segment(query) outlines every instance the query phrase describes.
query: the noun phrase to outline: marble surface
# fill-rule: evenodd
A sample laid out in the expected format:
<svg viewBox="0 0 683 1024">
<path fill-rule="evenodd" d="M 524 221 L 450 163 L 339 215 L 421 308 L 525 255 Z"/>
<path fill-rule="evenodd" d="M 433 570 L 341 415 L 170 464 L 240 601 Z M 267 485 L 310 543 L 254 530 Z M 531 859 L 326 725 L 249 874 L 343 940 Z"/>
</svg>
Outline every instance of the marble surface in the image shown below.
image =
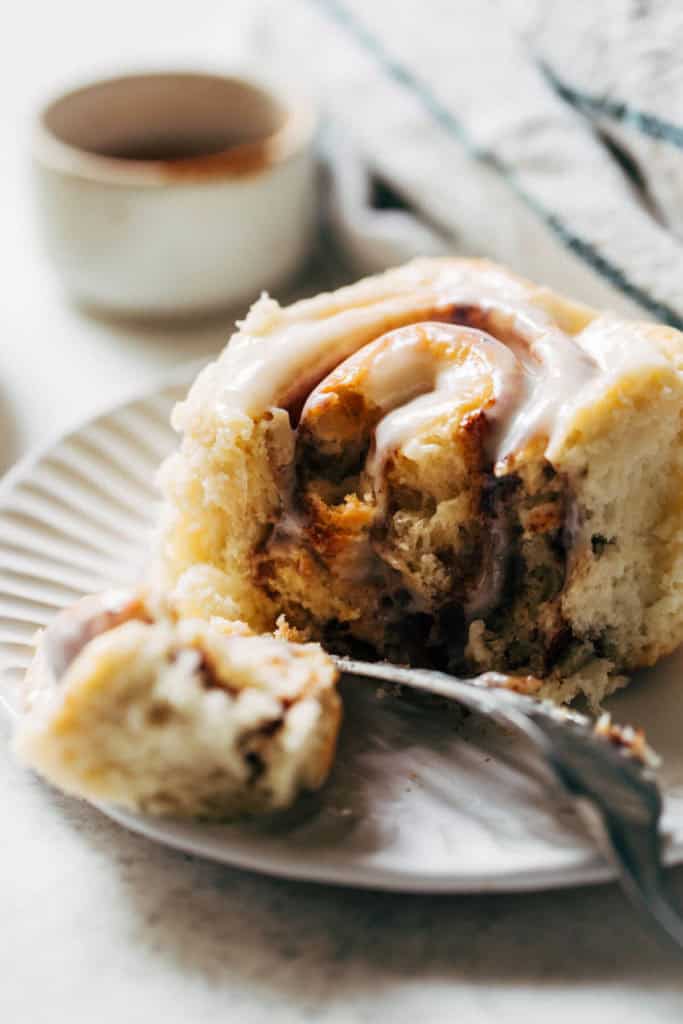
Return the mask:
<svg viewBox="0 0 683 1024">
<path fill-rule="evenodd" d="M 0 720 L 0 969 L 0 1020 L 5 1024 L 133 1024 L 161 1020 L 168 1024 L 226 1020 L 258 1022 L 466 1021 L 597 1021 L 618 1024 L 681 1021 L 683 1014 L 682 957 L 659 947 L 613 886 L 517 896 L 421 897 L 366 893 L 259 878 L 165 850 L 122 830 L 93 809 L 56 794 L 14 764 L 7 748 L 9 724 Z M 5 27 L 0 84 L 0 120 L 13 146 L 5 145 L 0 159 L 3 223 L 0 269 L 4 272 L 0 315 L 0 467 L 4 468 L 30 447 L 150 382 L 161 368 L 217 350 L 226 334 L 226 321 L 159 328 L 97 320 L 70 306 L 57 289 L 33 233 L 25 147 L 28 113 L 39 97 L 59 82 L 98 67 L 203 54 L 230 61 L 234 39 L 225 11 L 236 18 L 244 5 L 209 2 L 98 5 L 71 0 L 55 5 L 25 0 Z M 669 873 L 677 894 L 683 901 L 683 869 Z M 335 266 L 316 264 L 317 282 L 337 273 Z"/>
</svg>

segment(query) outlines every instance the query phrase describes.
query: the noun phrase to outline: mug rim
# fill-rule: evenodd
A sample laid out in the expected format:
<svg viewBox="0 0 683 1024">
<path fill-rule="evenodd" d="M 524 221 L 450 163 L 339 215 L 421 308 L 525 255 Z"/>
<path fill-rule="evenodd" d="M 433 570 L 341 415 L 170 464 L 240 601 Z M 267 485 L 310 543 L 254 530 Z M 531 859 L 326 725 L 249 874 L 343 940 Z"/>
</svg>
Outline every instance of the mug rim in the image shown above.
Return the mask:
<svg viewBox="0 0 683 1024">
<path fill-rule="evenodd" d="M 235 180 L 259 174 L 291 159 L 305 149 L 314 135 L 317 116 L 311 103 L 275 88 L 251 76 L 228 74 L 210 70 L 178 68 L 174 70 L 131 71 L 88 81 L 55 95 L 42 105 L 35 118 L 31 145 L 32 157 L 36 163 L 71 177 L 111 185 L 152 187 L 215 182 L 222 179 Z M 61 139 L 47 124 L 47 118 L 57 105 L 79 97 L 102 86 L 115 86 L 120 83 L 163 78 L 175 80 L 182 78 L 213 80 L 250 91 L 281 107 L 284 112 L 283 122 L 275 130 L 252 141 L 237 143 L 212 153 L 178 158 L 138 159 L 110 156 L 93 152 Z"/>
</svg>

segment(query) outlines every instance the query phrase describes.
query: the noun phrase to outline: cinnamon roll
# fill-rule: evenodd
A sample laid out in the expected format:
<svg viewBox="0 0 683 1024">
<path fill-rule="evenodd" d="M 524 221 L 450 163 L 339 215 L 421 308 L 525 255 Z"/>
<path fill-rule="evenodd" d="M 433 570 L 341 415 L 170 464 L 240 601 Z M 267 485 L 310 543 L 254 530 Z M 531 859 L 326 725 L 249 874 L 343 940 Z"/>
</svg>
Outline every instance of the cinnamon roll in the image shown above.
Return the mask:
<svg viewBox="0 0 683 1024">
<path fill-rule="evenodd" d="M 180 817 L 225 818 L 272 811 L 289 806 L 301 791 L 317 789 L 324 782 L 332 762 L 340 718 L 340 701 L 335 688 L 337 673 L 331 661 L 316 644 L 290 643 L 276 636 L 253 636 L 244 624 L 158 617 L 139 596 L 113 592 L 83 599 L 57 617 L 41 637 L 26 683 L 26 710 L 13 741 L 16 753 L 61 790 L 89 799 L 106 800 L 132 810 Z"/>
<path fill-rule="evenodd" d="M 541 694 L 568 701 L 582 692 L 595 704 L 623 680 L 624 673 L 657 660 L 683 641 L 681 380 L 682 335 L 664 326 L 623 321 L 567 300 L 485 261 L 422 260 L 283 309 L 267 296 L 257 302 L 219 359 L 203 371 L 173 417 L 183 441 L 162 472 L 165 512 L 157 580 L 185 615 L 245 620 L 254 630 L 270 630 L 281 614 L 292 627 L 334 649 L 472 674 L 488 669 L 542 679 Z"/>
</svg>

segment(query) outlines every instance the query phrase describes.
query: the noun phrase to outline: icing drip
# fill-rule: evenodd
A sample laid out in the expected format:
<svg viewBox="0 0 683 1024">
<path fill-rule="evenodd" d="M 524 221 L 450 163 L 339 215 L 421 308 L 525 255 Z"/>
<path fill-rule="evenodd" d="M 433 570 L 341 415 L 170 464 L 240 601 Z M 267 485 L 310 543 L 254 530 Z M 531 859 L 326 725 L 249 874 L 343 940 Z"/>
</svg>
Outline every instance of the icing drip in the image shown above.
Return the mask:
<svg viewBox="0 0 683 1024">
<path fill-rule="evenodd" d="M 364 384 L 364 393 L 368 399 L 385 413 L 375 429 L 375 452 L 367 470 L 376 476 L 390 452 L 397 449 L 431 423 L 453 411 L 454 403 L 465 412 L 484 407 L 492 422 L 500 429 L 519 405 L 525 392 L 524 371 L 509 349 L 481 331 L 449 325 L 427 323 L 399 330 L 390 335 L 391 341 L 373 360 Z"/>
<path fill-rule="evenodd" d="M 536 437 L 543 436 L 552 443 L 558 441 L 558 434 L 566 419 L 563 413 L 568 402 L 578 400 L 579 405 L 586 389 L 598 376 L 600 368 L 590 353 L 583 351 L 573 339 L 557 328 L 543 311 L 527 305 L 512 308 L 506 304 L 491 301 L 480 304 L 491 330 L 507 335 L 507 346 L 512 350 L 524 371 L 526 386 L 524 398 L 508 418 L 499 436 L 496 449 L 493 453 L 495 462 L 504 464 L 509 457 Z"/>
<path fill-rule="evenodd" d="M 413 295 L 394 295 L 370 304 L 341 309 L 324 318 L 276 324 L 264 338 L 244 333 L 233 340 L 222 360 L 225 370 L 218 405 L 256 417 L 273 406 L 306 409 L 329 374 L 373 347 L 379 337 L 393 335 L 391 344 L 380 349 L 368 373 L 367 389 L 386 412 L 375 437 L 378 458 L 448 410 L 454 398 L 476 391 L 479 371 L 493 383 L 486 414 L 491 422 L 490 452 L 499 475 L 506 471 L 506 461 L 532 439 L 544 437 L 548 456 L 558 448 L 576 413 L 627 374 L 665 360 L 646 342 L 622 336 L 626 325 L 600 317 L 572 337 L 561 330 L 544 310 L 498 288 L 473 289 L 464 282 L 461 289 L 440 290 L 420 289 Z M 450 362 L 436 343 L 431 354 L 408 340 L 416 327 L 447 347 L 466 331 L 476 333 L 480 359 Z M 479 331 L 446 322 L 459 310 L 474 312 Z"/>
<path fill-rule="evenodd" d="M 487 440 L 488 452 L 498 474 L 504 474 L 509 457 L 540 436 L 554 444 L 571 411 L 578 408 L 596 382 L 606 376 L 595 358 L 552 324 L 543 311 L 491 301 L 478 305 L 488 327 L 505 337 L 505 343 L 483 330 L 436 322 L 425 322 L 393 331 L 369 344 L 344 362 L 312 392 L 303 409 L 304 420 L 337 384 L 354 377 L 356 390 L 382 414 L 375 430 L 375 447 L 367 468 L 377 481 L 388 456 L 418 435 L 431 424 L 459 412 L 463 420 L 468 413 L 483 411 L 491 427 Z"/>
</svg>

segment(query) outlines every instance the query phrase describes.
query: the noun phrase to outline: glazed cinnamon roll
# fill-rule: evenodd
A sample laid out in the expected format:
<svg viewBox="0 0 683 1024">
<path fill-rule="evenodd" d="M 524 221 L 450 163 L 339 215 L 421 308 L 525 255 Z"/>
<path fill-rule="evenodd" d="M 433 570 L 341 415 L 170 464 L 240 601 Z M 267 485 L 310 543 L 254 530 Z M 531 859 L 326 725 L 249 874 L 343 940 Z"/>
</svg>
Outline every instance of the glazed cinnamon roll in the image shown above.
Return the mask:
<svg viewBox="0 0 683 1024">
<path fill-rule="evenodd" d="M 681 480 L 682 336 L 668 327 L 623 321 L 576 304 L 485 261 L 423 260 L 283 309 L 270 298 L 259 299 L 217 362 L 205 369 L 173 417 L 183 443 L 164 468 L 165 513 L 158 581 L 185 615 L 245 619 L 254 630 L 271 630 L 278 617 L 331 648 L 471 674 L 490 669 L 542 679 L 541 694 L 568 701 L 581 692 L 596 703 L 623 680 L 623 673 L 653 662 L 683 641 Z"/>
</svg>

